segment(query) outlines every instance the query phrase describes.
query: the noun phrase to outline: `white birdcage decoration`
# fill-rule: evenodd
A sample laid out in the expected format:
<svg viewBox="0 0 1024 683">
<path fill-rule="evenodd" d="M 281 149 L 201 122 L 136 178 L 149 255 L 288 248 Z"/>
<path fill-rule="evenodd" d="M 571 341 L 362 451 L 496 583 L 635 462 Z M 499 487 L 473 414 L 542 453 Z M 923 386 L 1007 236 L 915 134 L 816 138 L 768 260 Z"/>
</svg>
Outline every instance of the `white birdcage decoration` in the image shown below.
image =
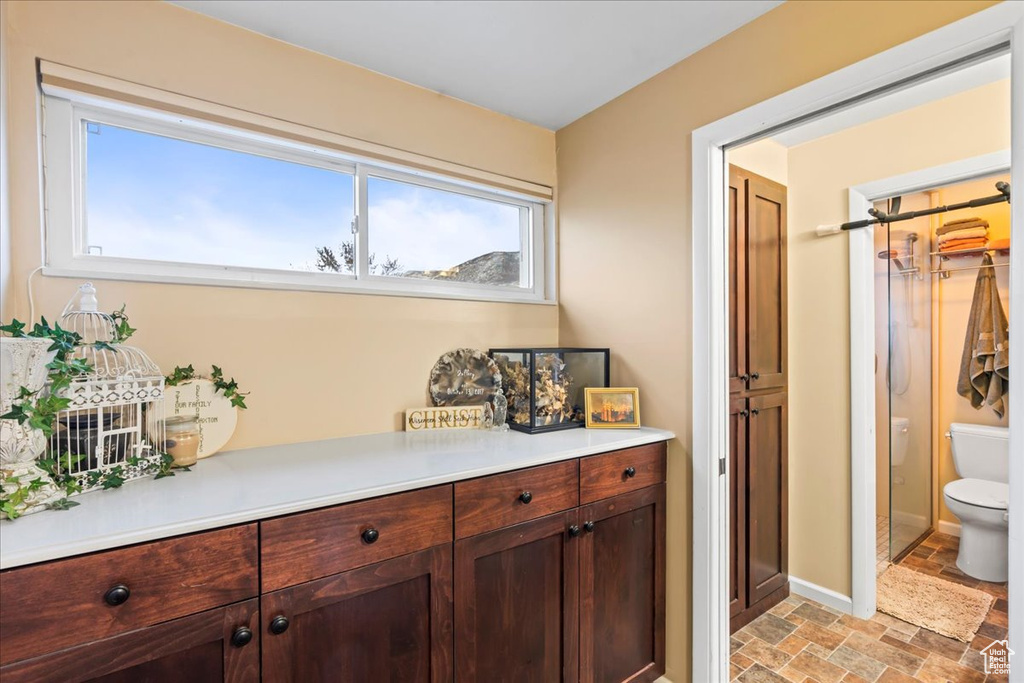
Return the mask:
<svg viewBox="0 0 1024 683">
<path fill-rule="evenodd" d="M 68 408 L 58 413 L 57 424 L 49 445 L 50 458 L 55 461 L 57 474 L 73 476 L 84 492 L 143 477 L 158 470 L 162 461 L 165 441 L 163 411 L 164 378 L 158 366 L 140 349 L 118 342 L 116 322 L 111 315 L 99 312 L 94 288 L 90 282 L 79 287 L 77 307 L 73 311 L 74 297 L 59 321 L 60 326 L 81 336 L 81 343 L 69 357 L 87 361 L 92 369 L 90 373 L 75 380 L 63 393 L 71 402 Z"/>
</svg>

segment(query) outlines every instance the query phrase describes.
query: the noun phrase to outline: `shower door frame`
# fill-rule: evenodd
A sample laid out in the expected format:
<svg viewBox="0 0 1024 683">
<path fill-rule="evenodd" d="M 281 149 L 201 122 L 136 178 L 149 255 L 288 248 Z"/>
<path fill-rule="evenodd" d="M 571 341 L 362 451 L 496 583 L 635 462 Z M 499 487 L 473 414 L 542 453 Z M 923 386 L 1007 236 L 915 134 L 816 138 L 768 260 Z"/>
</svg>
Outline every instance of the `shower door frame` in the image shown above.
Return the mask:
<svg viewBox="0 0 1024 683">
<path fill-rule="evenodd" d="M 876 518 L 876 428 L 875 348 L 874 225 L 849 232 L 851 405 L 851 517 L 853 528 L 852 567 L 852 614 L 861 618 L 869 618 L 876 611 L 876 536 L 874 531 Z M 1011 171 L 1011 149 L 1000 151 L 862 184 L 848 189 L 849 220 L 862 220 L 875 201 Z M 918 265 L 931 281 L 931 258 L 926 256 Z M 932 517 L 935 517 L 935 495 L 932 491 Z"/>
<path fill-rule="evenodd" d="M 1024 3 L 1004 2 L 976 13 L 693 131 L 691 136 L 692 324 L 692 561 L 691 680 L 711 683 L 729 680 L 728 545 L 728 439 L 727 292 L 728 254 L 725 149 L 741 141 L 751 141 L 766 131 L 907 79 L 1005 42 L 1010 42 L 1012 83 L 1024 82 Z M 873 425 L 870 431 L 851 434 L 851 501 L 862 499 L 875 512 Z M 1024 458 L 1010 459 L 1010 575 L 1024 575 Z M 1024 87 L 1016 87 L 1011 94 L 1012 153 L 1018 164 L 1012 172 L 1012 183 L 1024 188 Z M 1024 635 L 1024 590 L 1012 584 L 1009 593 L 1009 637 L 1020 652 Z M 874 558 L 874 524 L 853 517 L 851 551 L 856 567 L 858 557 Z M 1024 279 L 1011 276 L 1010 335 L 1024 340 Z M 851 358 L 851 384 L 873 401 L 873 366 Z M 1024 402 L 1010 402 L 1010 448 L 1024 450 Z M 1011 234 L 1014 241 L 1024 245 L 1024 201 L 1011 204 Z M 852 585 L 854 611 L 863 614 L 864 601 L 875 599 L 865 594 L 863 585 Z M 1024 273 L 1024 247 L 1011 251 L 1011 272 Z M 1024 344 L 1011 347 L 1011 363 L 1024 368 Z M 1024 683 L 1024 666 L 1014 667 L 1011 683 Z M 851 310 L 851 320 L 872 320 L 870 315 Z"/>
</svg>

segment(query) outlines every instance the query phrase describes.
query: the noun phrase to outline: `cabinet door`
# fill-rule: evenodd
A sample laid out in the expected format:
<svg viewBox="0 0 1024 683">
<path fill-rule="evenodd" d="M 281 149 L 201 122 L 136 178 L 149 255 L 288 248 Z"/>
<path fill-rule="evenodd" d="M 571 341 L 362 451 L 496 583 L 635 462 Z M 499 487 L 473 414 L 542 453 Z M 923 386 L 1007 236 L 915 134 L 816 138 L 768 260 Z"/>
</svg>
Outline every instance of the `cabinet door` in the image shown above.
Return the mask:
<svg viewBox="0 0 1024 683">
<path fill-rule="evenodd" d="M 252 600 L 132 631 L 0 668 L 0 677 L 5 683 L 40 682 L 147 683 L 247 683 L 260 681 L 258 600 Z M 247 631 L 249 639 L 243 637 Z"/>
<path fill-rule="evenodd" d="M 729 308 L 729 386 L 730 392 L 742 391 L 746 389 L 747 368 L 747 259 L 746 255 L 747 243 L 747 234 L 746 179 L 741 169 L 730 165 L 729 170 L 728 208 L 729 212 L 729 288 L 728 292 Z"/>
<path fill-rule="evenodd" d="M 788 577 L 787 428 L 786 393 L 778 393 L 749 398 L 750 416 L 748 422 L 748 516 L 747 563 L 748 604 L 752 605 L 786 584 Z"/>
<path fill-rule="evenodd" d="M 784 387 L 786 382 L 786 330 L 787 318 L 786 287 L 786 187 L 752 174 L 747 181 L 747 333 L 747 370 L 750 374 L 749 389 L 754 390 Z"/>
<path fill-rule="evenodd" d="M 263 644 L 263 680 L 279 683 L 364 683 L 371 681 L 398 683 L 446 683 L 452 681 L 452 583 L 451 544 L 447 544 L 263 595 L 262 600 Z"/>
<path fill-rule="evenodd" d="M 660 484 L 588 505 L 580 510 L 584 532 L 580 546 L 581 585 L 580 638 L 580 681 L 584 683 L 644 683 L 655 680 L 664 673 L 665 635 L 665 484 Z"/>
<path fill-rule="evenodd" d="M 458 541 L 455 545 L 455 609 L 456 671 L 458 683 L 531 683 L 576 682 L 578 670 L 579 563 L 578 508 Z"/>
<path fill-rule="evenodd" d="M 735 616 L 747 607 L 746 563 L 747 559 L 746 536 L 747 526 L 747 434 L 748 412 L 746 399 L 739 398 L 730 400 L 729 504 L 729 532 L 730 536 L 729 555 L 729 599 L 730 617 Z"/>
</svg>

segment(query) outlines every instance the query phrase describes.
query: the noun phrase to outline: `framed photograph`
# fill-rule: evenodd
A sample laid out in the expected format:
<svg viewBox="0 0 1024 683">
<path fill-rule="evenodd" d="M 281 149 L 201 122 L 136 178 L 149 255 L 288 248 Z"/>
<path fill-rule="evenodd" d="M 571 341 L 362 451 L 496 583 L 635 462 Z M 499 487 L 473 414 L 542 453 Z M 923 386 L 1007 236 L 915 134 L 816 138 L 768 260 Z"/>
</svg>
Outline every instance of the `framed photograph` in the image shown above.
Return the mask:
<svg viewBox="0 0 1024 683">
<path fill-rule="evenodd" d="M 637 388 L 585 388 L 585 398 L 586 428 L 640 428 L 639 392 Z"/>
</svg>

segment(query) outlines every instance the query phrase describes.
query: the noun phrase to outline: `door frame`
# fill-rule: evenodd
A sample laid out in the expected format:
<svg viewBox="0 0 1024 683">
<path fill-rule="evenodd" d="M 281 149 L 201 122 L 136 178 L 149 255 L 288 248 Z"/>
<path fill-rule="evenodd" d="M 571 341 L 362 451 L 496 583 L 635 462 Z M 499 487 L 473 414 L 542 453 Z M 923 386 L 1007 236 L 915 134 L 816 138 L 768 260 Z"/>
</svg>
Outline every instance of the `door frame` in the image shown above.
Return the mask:
<svg viewBox="0 0 1024 683">
<path fill-rule="evenodd" d="M 728 521 L 727 476 L 719 473 L 720 463 L 728 458 L 727 270 L 728 266 L 725 147 L 769 129 L 920 75 L 1001 43 L 1010 42 L 1012 82 L 1024 81 L 1024 5 L 1006 1 L 700 128 L 692 132 L 692 309 L 693 371 L 692 460 L 693 464 L 692 595 L 692 679 L 699 681 L 728 681 Z M 1010 574 L 1024 575 L 1024 534 L 1021 505 L 1012 506 L 1010 522 Z M 1011 88 L 1012 155 L 1024 160 L 1024 87 Z M 1024 648 L 1024 591 L 1010 590 L 1009 638 L 1019 651 Z M 1011 277 L 1010 335 L 1024 337 L 1024 279 Z M 1010 452 L 1024 451 L 1024 402 L 1010 402 Z M 1011 239 L 1024 245 L 1024 201 L 1011 204 Z M 1024 459 L 1010 460 L 1010 490 L 1024 491 Z M 1024 248 L 1011 251 L 1011 272 L 1024 273 Z M 1011 347 L 1011 364 L 1024 367 L 1024 346 Z M 1024 167 L 1019 163 L 1012 173 L 1013 184 L 1024 187 Z M 851 366 L 852 383 L 862 382 L 863 368 Z M 1015 668 L 1011 681 L 1024 682 L 1024 667 Z M 851 440 L 851 448 L 863 449 L 862 436 Z"/>
<path fill-rule="evenodd" d="M 852 594 L 852 615 L 862 618 L 869 618 L 876 610 L 876 437 L 875 364 L 874 226 L 849 232 L 850 306 L 851 416 Z M 874 201 L 1005 172 L 1011 169 L 1010 149 L 874 181 L 849 188 L 849 221 L 864 219 Z M 921 268 L 931 269 L 931 258 L 922 261 Z"/>
</svg>

